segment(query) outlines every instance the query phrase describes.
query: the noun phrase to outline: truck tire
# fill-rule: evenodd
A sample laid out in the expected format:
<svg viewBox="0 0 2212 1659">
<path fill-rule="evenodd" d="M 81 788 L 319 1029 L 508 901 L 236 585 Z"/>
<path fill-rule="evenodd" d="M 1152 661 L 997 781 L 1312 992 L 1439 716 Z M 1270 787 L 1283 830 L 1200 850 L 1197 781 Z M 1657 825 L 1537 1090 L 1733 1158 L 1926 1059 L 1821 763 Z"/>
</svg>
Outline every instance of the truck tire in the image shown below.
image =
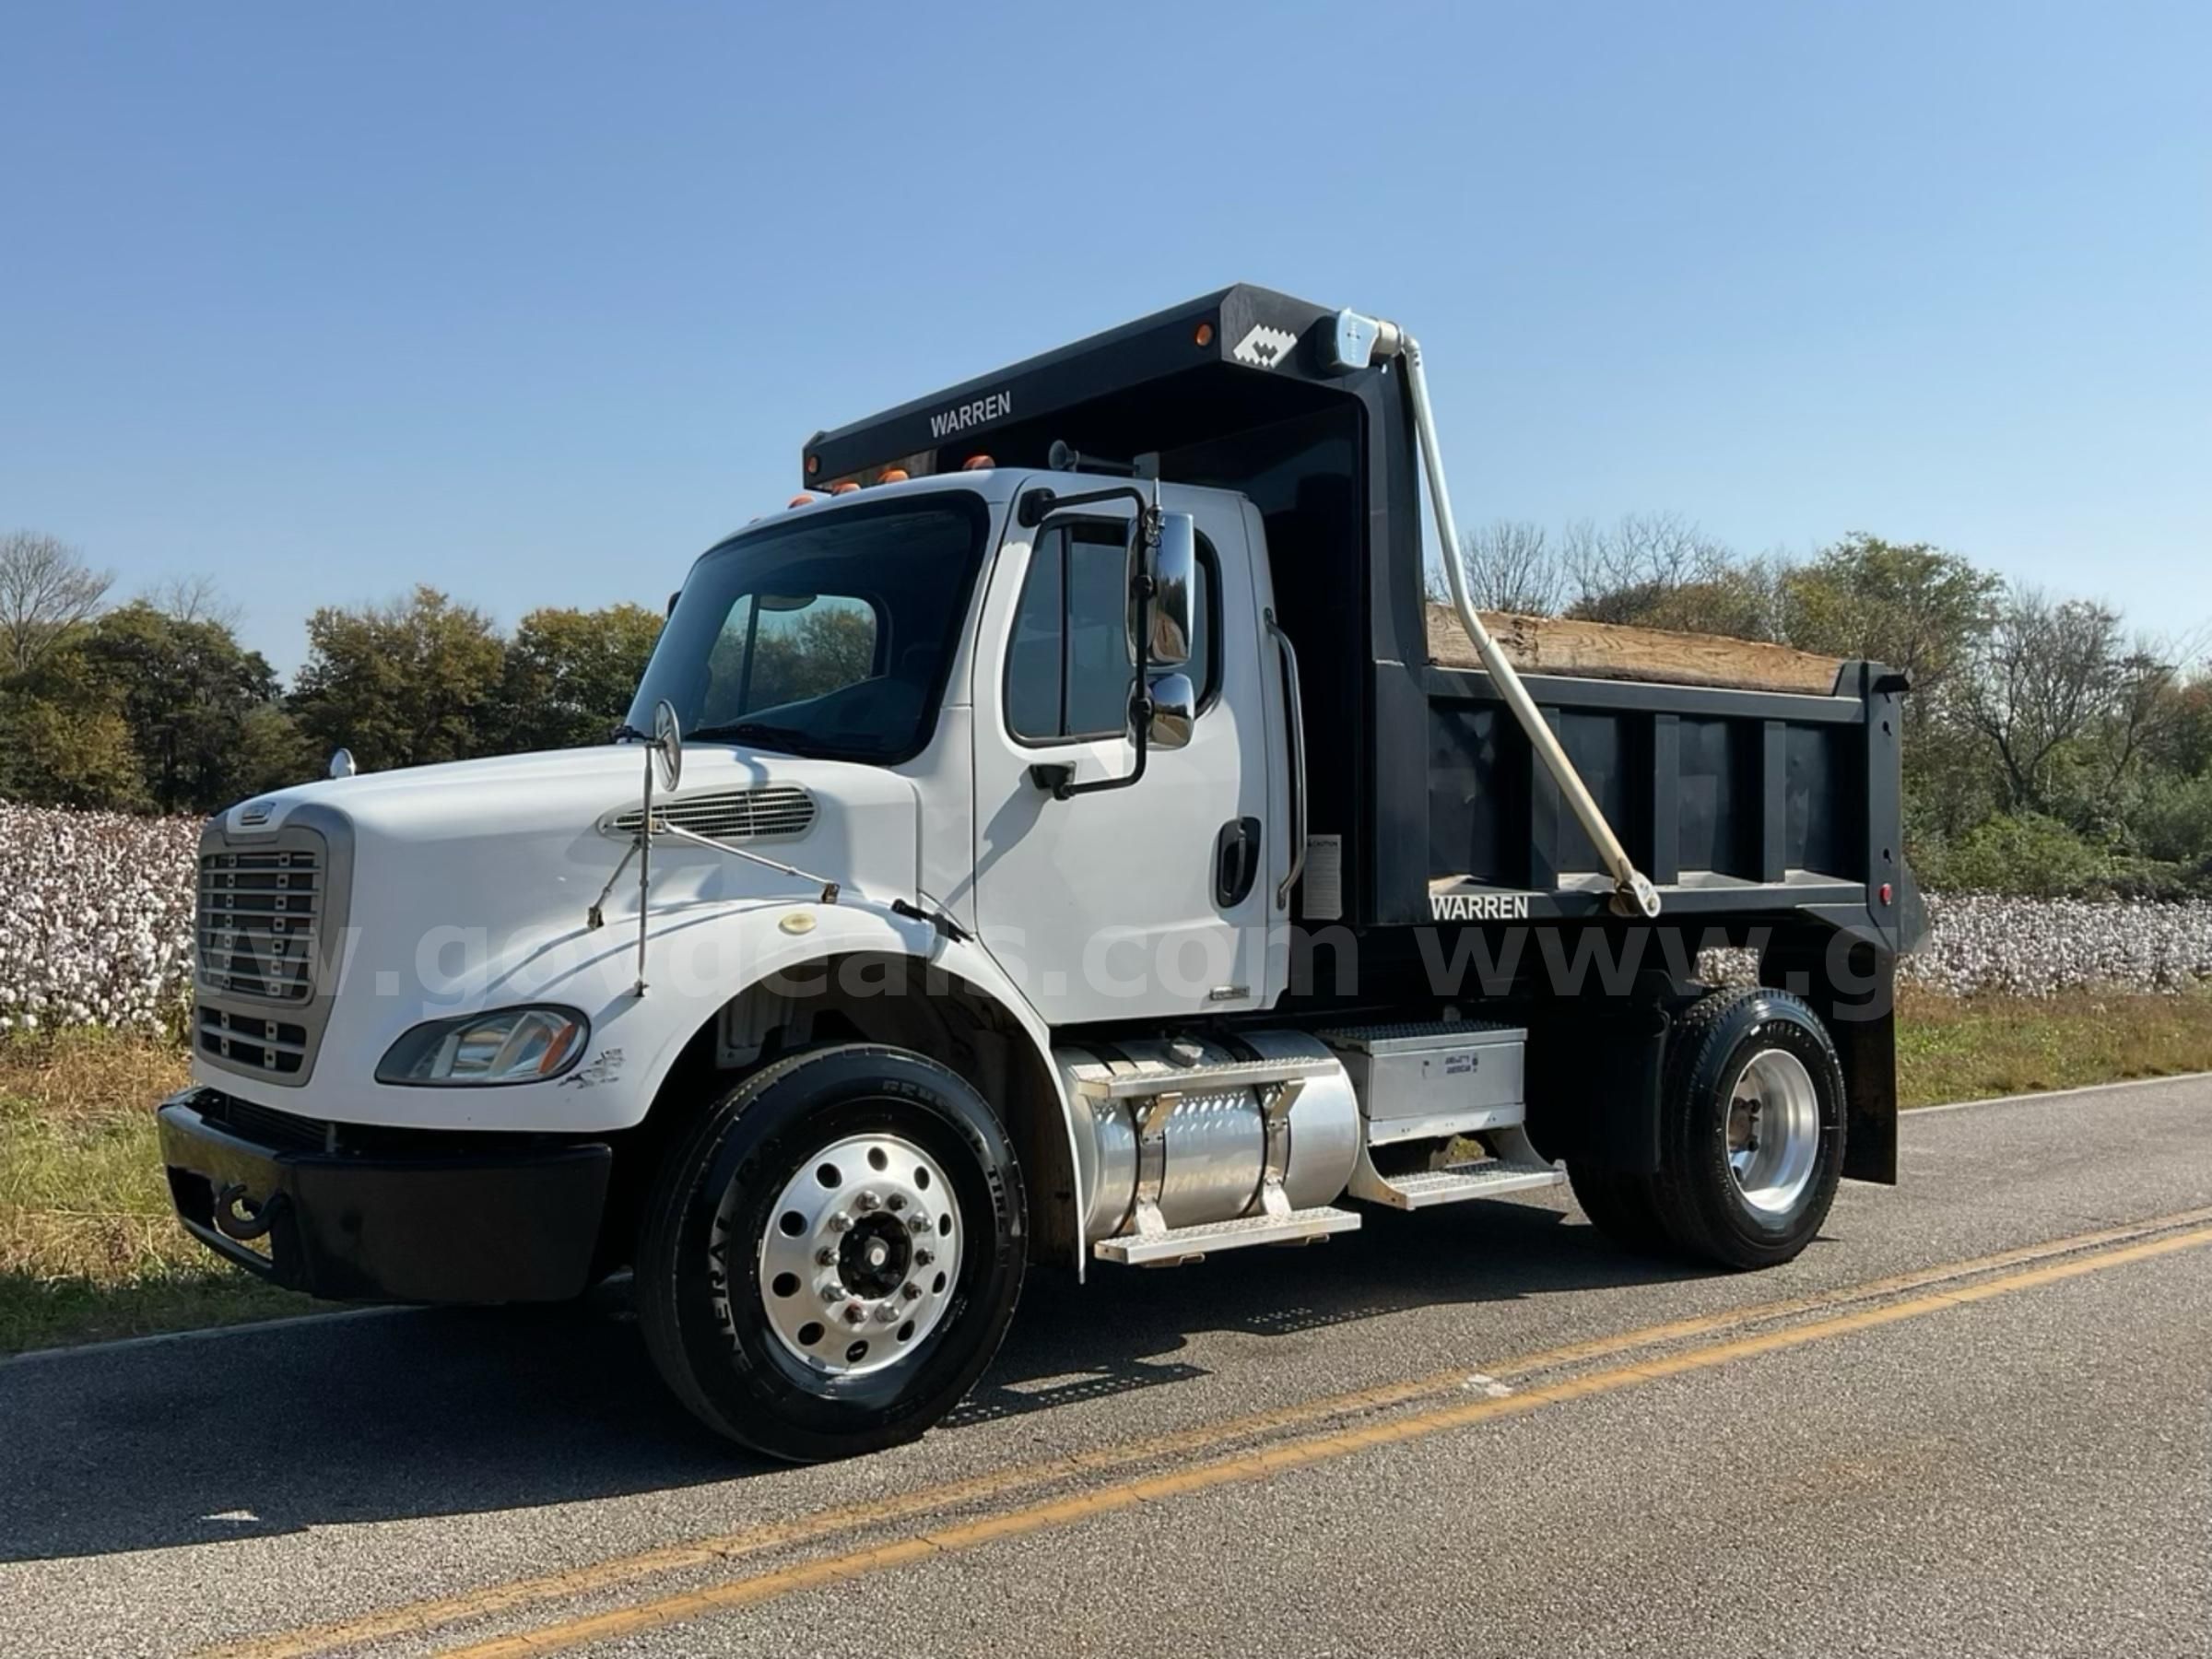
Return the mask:
<svg viewBox="0 0 2212 1659">
<path fill-rule="evenodd" d="M 635 1301 L 648 1348 L 663 1377 L 694 1414 L 722 1435 L 773 1458 L 809 1463 L 864 1453 L 916 1439 L 964 1397 L 998 1348 L 1018 1296 L 1026 1259 L 1024 1199 L 1019 1170 L 1001 1124 L 973 1087 L 945 1066 L 912 1052 L 872 1044 L 848 1044 L 795 1053 L 752 1075 L 716 1102 L 692 1134 L 674 1143 L 645 1207 L 635 1265 Z"/>
<path fill-rule="evenodd" d="M 1661 1169 L 1649 1186 L 1652 1207 L 1672 1243 L 1686 1255 L 1731 1268 L 1756 1269 L 1791 1261 L 1816 1236 L 1832 1204 L 1844 1158 L 1843 1080 L 1833 1043 L 1815 1013 L 1798 997 L 1763 987 L 1709 993 L 1678 1017 L 1669 1035 L 1661 1104 Z"/>
<path fill-rule="evenodd" d="M 1617 1244 L 1645 1254 L 1670 1252 L 1673 1241 L 1658 1213 L 1653 1192 L 1653 1177 L 1585 1171 L 1570 1163 L 1570 1182 L 1578 1204 L 1589 1220 Z"/>
</svg>

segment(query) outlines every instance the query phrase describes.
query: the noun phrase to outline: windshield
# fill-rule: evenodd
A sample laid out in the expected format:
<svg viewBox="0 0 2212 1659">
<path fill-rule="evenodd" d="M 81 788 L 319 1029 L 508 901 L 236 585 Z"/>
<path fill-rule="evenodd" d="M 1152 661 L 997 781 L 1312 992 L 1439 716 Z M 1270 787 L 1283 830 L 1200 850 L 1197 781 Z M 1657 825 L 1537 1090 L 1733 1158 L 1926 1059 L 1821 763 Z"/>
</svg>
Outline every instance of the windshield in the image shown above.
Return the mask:
<svg viewBox="0 0 2212 1659">
<path fill-rule="evenodd" d="M 658 700 L 673 703 L 687 738 L 728 739 L 782 751 L 891 763 L 912 758 L 927 740 L 989 522 L 981 500 L 963 491 L 848 507 L 747 532 L 705 555 L 692 570 L 653 653 L 628 719 L 633 727 L 649 731 Z"/>
</svg>

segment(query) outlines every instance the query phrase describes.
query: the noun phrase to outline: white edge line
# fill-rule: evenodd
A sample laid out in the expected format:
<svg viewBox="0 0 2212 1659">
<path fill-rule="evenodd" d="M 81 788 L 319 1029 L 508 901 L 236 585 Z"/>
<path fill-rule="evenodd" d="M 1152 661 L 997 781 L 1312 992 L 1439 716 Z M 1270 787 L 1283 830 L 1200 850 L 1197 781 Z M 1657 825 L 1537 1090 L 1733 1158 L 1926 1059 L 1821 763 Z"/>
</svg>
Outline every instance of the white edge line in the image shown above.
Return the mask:
<svg viewBox="0 0 2212 1659">
<path fill-rule="evenodd" d="M 2212 1079 L 2212 1071 L 2193 1071 L 2159 1077 L 2144 1077 L 2052 1090 L 2016 1093 L 1967 1100 L 1901 1109 L 1900 1117 L 1917 1117 L 1986 1106 L 2028 1104 L 2080 1096 Z"/>
<path fill-rule="evenodd" d="M 396 1305 L 343 1309 L 240 1324 L 147 1335 L 91 1344 L 42 1348 L 0 1358 L 0 1369 L 184 1343 L 261 1335 L 340 1322 L 372 1320 L 432 1311 L 425 1306 Z M 1900 1117 L 1919 1117 L 1981 1107 L 2023 1105 L 2085 1095 L 2212 1079 L 2212 1071 L 2197 1071 L 2053 1090 L 2019 1093 L 1901 1110 Z"/>
</svg>

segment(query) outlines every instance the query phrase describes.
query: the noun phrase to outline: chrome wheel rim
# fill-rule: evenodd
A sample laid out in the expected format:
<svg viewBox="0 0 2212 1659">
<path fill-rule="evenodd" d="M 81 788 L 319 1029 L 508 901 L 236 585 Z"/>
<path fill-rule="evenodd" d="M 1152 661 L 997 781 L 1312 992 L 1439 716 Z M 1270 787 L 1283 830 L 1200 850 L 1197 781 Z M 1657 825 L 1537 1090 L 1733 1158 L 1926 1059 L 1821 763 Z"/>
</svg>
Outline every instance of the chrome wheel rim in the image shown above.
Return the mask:
<svg viewBox="0 0 2212 1659">
<path fill-rule="evenodd" d="M 924 1346 L 945 1318 L 958 1277 L 963 1238 L 957 1205 L 945 1171 L 931 1155 L 899 1135 L 877 1134 L 841 1139 L 804 1161 L 771 1206 L 757 1246 L 757 1291 L 769 1329 L 785 1351 L 812 1372 L 828 1379 L 865 1375 L 899 1363 Z M 715 1249 L 725 1252 L 736 1194 L 725 1196 L 716 1230 Z"/>
<path fill-rule="evenodd" d="M 1795 1206 L 1811 1182 L 1818 1159 L 1820 1133 L 1818 1095 L 1808 1071 L 1795 1054 L 1770 1048 L 1754 1054 L 1738 1076 L 1728 1110 L 1727 1147 L 1729 1169 L 1739 1194 L 1753 1209 L 1771 1215 L 1785 1214 Z"/>
</svg>

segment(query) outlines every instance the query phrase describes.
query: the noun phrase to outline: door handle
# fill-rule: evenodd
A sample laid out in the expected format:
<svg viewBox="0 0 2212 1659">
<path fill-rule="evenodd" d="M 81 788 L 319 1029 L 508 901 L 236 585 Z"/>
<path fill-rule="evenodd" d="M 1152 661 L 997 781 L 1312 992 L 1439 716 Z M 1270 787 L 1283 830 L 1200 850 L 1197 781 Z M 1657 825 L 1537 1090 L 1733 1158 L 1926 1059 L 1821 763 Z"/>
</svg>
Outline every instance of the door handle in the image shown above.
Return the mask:
<svg viewBox="0 0 2212 1659">
<path fill-rule="evenodd" d="M 1216 907 L 1227 911 L 1240 905 L 1250 893 L 1258 872 L 1262 829 L 1260 819 L 1248 817 L 1228 821 L 1217 837 L 1215 887 Z"/>
</svg>

